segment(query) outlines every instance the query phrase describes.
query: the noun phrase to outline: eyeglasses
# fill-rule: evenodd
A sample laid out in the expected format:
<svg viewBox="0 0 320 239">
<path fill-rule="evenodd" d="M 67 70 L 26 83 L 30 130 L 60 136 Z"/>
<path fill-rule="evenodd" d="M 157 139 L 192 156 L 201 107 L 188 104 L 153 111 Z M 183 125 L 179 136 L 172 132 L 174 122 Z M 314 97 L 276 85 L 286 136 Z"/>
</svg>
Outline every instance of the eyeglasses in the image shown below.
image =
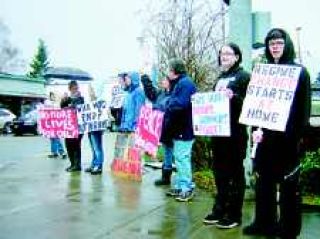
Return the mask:
<svg viewBox="0 0 320 239">
<path fill-rule="evenodd" d="M 284 46 L 285 44 L 284 40 L 276 40 L 272 41 L 273 40 L 269 41 L 269 46 Z"/>
<path fill-rule="evenodd" d="M 222 52 L 221 51 L 220 56 L 233 56 L 236 55 L 232 52 Z"/>
</svg>

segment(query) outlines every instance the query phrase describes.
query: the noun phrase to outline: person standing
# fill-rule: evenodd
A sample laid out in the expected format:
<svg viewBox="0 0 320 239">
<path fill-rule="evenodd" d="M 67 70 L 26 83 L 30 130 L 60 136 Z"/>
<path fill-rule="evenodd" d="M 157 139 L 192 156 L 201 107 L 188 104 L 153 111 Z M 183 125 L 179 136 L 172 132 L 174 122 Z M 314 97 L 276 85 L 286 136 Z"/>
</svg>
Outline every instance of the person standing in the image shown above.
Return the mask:
<svg viewBox="0 0 320 239">
<path fill-rule="evenodd" d="M 245 125 L 239 124 L 239 118 L 241 111 L 244 98 L 246 94 L 246 90 L 250 79 L 250 75 L 240 67 L 242 60 L 242 54 L 240 49 L 235 43 L 229 43 L 221 48 L 219 52 L 218 63 L 222 70 L 217 82 L 212 90 L 223 92 L 230 100 L 230 126 L 231 132 L 230 137 L 218 137 L 212 138 L 213 150 L 215 157 L 213 161 L 213 170 L 217 192 L 214 205 L 211 213 L 204 218 L 203 222 L 206 224 L 215 224 L 218 228 L 222 228 L 226 229 L 235 227 L 241 224 L 242 210 L 245 188 L 245 181 L 243 161 L 246 156 L 246 149 L 248 137 Z"/>
<path fill-rule="evenodd" d="M 68 156 L 65 153 L 63 146 L 60 139 L 58 138 L 50 138 L 51 152 L 51 154 L 47 156 L 50 158 L 56 158 L 60 156 L 60 157 L 64 159 Z M 47 109 L 58 109 L 59 107 L 59 106 L 56 102 L 56 98 L 54 93 L 50 91 L 49 95 L 49 99 L 45 101 L 44 106 Z"/>
<path fill-rule="evenodd" d="M 125 97 L 124 102 L 122 113 L 121 122 L 120 126 L 119 131 L 124 132 L 134 132 L 137 126 L 138 119 L 141 107 L 145 102 L 145 96 L 143 91 L 141 87 L 140 86 L 140 77 L 139 73 L 135 72 L 130 72 L 125 76 L 124 85 L 124 90 L 128 92 Z"/>
<path fill-rule="evenodd" d="M 244 228 L 243 233 L 249 235 L 276 235 L 284 239 L 294 239 L 300 234 L 301 226 L 301 196 L 299 186 L 299 173 L 300 169 L 299 156 L 299 144 L 309 122 L 311 101 L 310 94 L 310 78 L 307 69 L 303 66 L 295 63 L 295 53 L 293 44 L 289 35 L 282 29 L 275 28 L 269 31 L 265 39 L 265 55 L 269 64 L 280 64 L 301 67 L 301 70 L 289 115 L 285 131 L 281 132 L 272 130 L 262 129 L 263 135 L 258 131 L 253 131 L 253 139 L 258 145 L 254 162 L 254 168 L 257 174 L 256 187 L 255 189 L 256 195 L 255 218 L 252 224 Z M 279 185 L 280 198 L 279 205 L 279 218 L 277 214 L 277 185 Z"/>
<path fill-rule="evenodd" d="M 70 166 L 65 170 L 68 172 L 72 172 L 81 171 L 81 146 L 82 134 L 78 134 L 80 135 L 76 138 L 67 138 L 65 139 L 65 143 L 68 155 L 70 162 Z M 81 95 L 79 89 L 79 87 L 77 81 L 73 80 L 71 81 L 70 81 L 68 85 L 70 93 L 70 96 L 66 96 L 62 99 L 61 104 L 61 108 L 72 108 L 76 109 L 76 106 L 80 104 L 84 104 L 84 99 Z"/>
<path fill-rule="evenodd" d="M 88 132 L 88 136 L 92 152 L 92 159 L 90 167 L 86 168 L 85 172 L 89 173 L 92 175 L 97 175 L 102 174 L 103 164 L 104 160 L 103 141 L 103 136 L 104 130 L 99 130 L 95 131 Z M 92 101 L 97 101 L 98 99 L 95 92 L 94 88 L 90 85 L 89 90 L 89 94 L 91 102 Z"/>
<path fill-rule="evenodd" d="M 194 135 L 192 123 L 192 112 L 191 99 L 192 95 L 196 93 L 196 87 L 194 83 L 187 74 L 186 67 L 184 61 L 177 58 L 169 60 L 169 72 L 168 76 L 173 86 L 172 92 L 167 104 L 165 111 L 163 127 L 160 141 L 164 144 L 170 144 L 171 140 L 173 143 L 173 154 L 175 159 L 177 174 L 171 189 L 167 192 L 167 196 L 175 197 L 177 201 L 184 202 L 191 200 L 194 195 L 194 188 L 195 186 L 192 180 L 191 155 L 192 147 L 194 140 Z"/>
<path fill-rule="evenodd" d="M 150 78 L 148 75 L 143 75 L 141 78 L 146 97 L 153 103 L 153 109 L 158 111 L 165 112 L 166 107 L 171 94 L 170 84 L 170 80 L 167 76 L 161 80 L 161 90 L 159 90 L 154 87 Z M 172 166 L 173 160 L 173 143 L 172 141 L 162 145 L 164 149 L 164 157 L 162 165 L 162 174 L 161 178 L 156 180 L 154 183 L 157 186 L 166 185 L 170 185 L 171 183 Z"/>
</svg>

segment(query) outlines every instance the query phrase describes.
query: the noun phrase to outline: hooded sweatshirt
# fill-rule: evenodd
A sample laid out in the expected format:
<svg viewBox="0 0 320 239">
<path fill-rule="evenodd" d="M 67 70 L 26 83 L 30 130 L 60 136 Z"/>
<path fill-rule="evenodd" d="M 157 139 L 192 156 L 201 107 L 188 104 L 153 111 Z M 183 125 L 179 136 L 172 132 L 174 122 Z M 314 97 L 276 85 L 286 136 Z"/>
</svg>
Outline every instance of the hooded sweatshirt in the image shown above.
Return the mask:
<svg viewBox="0 0 320 239">
<path fill-rule="evenodd" d="M 140 78 L 139 73 L 135 72 L 130 72 L 129 71 L 128 76 L 131 80 L 131 84 L 124 89 L 128 92 L 128 93 L 125 98 L 123 106 L 123 110 L 121 120 L 120 131 L 127 131 L 131 132 L 135 131 L 141 107 L 145 102 L 145 96 L 143 91 L 141 87 L 140 86 Z"/>
<path fill-rule="evenodd" d="M 285 132 L 284 133 L 286 137 L 291 139 L 298 140 L 303 136 L 309 123 L 311 105 L 310 86 L 310 77 L 308 72 L 305 67 L 294 62 L 295 58 L 295 54 L 294 47 L 293 43 L 290 37 L 284 30 L 280 29 L 274 29 L 282 33 L 285 42 L 284 51 L 282 56 L 279 60 L 278 64 L 294 65 L 299 66 L 302 68 L 298 81 L 295 95 L 292 104 Z M 276 64 L 269 50 L 268 44 L 271 39 L 270 33 L 265 40 L 265 53 L 267 60 L 267 64 Z M 271 135 L 284 134 L 281 132 L 277 132 L 265 130 L 266 135 Z"/>
</svg>

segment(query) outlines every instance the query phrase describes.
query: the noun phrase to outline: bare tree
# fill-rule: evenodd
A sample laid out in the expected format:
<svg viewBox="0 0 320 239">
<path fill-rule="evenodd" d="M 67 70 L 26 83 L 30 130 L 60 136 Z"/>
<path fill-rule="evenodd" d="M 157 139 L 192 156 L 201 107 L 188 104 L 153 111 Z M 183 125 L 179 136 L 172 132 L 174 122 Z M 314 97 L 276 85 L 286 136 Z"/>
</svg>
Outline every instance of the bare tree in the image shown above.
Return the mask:
<svg viewBox="0 0 320 239">
<path fill-rule="evenodd" d="M 223 41 L 223 32 L 221 27 L 222 23 L 221 20 L 224 13 L 220 11 L 220 0 L 213 1 L 205 0 L 158 0 L 156 7 L 152 4 L 153 0 L 147 0 L 146 6 L 151 14 L 145 17 L 144 21 L 145 25 L 144 36 L 154 40 L 155 48 L 157 52 L 158 64 L 160 72 L 166 72 L 168 59 L 175 57 L 181 57 L 186 63 L 188 72 L 195 81 L 199 88 L 205 90 L 212 87 L 215 78 L 217 73 L 217 58 L 218 50 Z"/>
<path fill-rule="evenodd" d="M 25 67 L 25 61 L 24 61 L 20 58 L 19 57 L 19 50 L 11 44 L 8 38 L 10 32 L 7 26 L 0 20 L 0 72 L 7 72 L 11 73 L 12 72 L 19 71 L 23 68 Z"/>
</svg>

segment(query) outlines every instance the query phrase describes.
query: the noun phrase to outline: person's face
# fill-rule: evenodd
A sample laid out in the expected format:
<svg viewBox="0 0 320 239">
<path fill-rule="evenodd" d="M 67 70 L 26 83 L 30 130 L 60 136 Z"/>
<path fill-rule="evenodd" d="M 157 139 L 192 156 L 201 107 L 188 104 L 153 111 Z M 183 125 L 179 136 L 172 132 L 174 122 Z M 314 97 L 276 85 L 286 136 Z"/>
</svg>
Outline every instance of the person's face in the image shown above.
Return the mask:
<svg viewBox="0 0 320 239">
<path fill-rule="evenodd" d="M 131 85 L 131 81 L 132 82 L 130 77 L 128 76 L 126 76 L 124 80 L 124 85 L 127 87 Z"/>
<path fill-rule="evenodd" d="M 168 75 L 168 76 L 170 80 L 174 80 L 178 77 L 177 73 L 176 75 L 174 71 L 170 69 Z"/>
<path fill-rule="evenodd" d="M 232 48 L 228 46 L 224 46 L 221 48 L 220 55 L 220 61 L 222 68 L 228 70 L 230 68 L 238 61 L 239 57 L 240 56 L 235 55 L 235 54 Z"/>
<path fill-rule="evenodd" d="M 79 89 L 78 85 L 74 85 L 70 87 L 70 93 L 73 95 L 77 93 Z"/>
<path fill-rule="evenodd" d="M 278 62 L 282 56 L 284 51 L 285 43 L 284 39 L 280 38 L 276 38 L 278 39 L 273 39 L 268 42 L 269 52 L 270 50 L 271 55 L 276 63 L 277 62 Z"/>
<path fill-rule="evenodd" d="M 165 78 L 163 79 L 162 79 L 161 83 L 161 87 L 166 90 L 169 90 L 170 86 L 169 79 Z"/>
</svg>

